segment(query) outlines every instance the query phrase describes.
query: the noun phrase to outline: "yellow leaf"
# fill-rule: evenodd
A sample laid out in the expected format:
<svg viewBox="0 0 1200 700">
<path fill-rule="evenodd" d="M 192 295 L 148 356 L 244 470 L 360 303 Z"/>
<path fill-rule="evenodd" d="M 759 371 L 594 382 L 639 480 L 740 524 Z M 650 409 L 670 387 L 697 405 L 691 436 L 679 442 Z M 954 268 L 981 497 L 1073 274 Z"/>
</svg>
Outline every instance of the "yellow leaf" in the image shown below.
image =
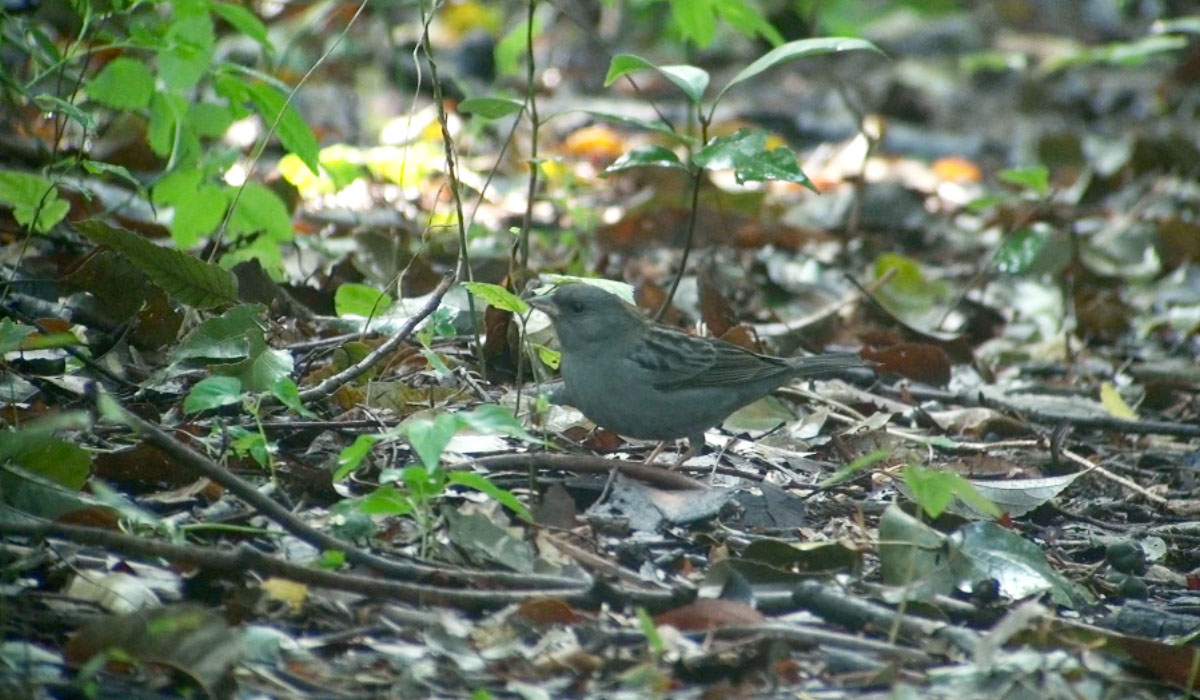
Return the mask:
<svg viewBox="0 0 1200 700">
<path fill-rule="evenodd" d="M 261 586 L 272 598 L 288 604 L 296 612 L 300 611 L 307 597 L 308 589 L 306 585 L 282 578 L 273 577 L 264 581 Z"/>
<path fill-rule="evenodd" d="M 1110 415 L 1117 418 L 1128 420 L 1138 420 L 1139 418 L 1135 411 L 1126 403 L 1111 383 L 1106 382 L 1102 384 L 1100 394 L 1101 402 Z"/>
</svg>

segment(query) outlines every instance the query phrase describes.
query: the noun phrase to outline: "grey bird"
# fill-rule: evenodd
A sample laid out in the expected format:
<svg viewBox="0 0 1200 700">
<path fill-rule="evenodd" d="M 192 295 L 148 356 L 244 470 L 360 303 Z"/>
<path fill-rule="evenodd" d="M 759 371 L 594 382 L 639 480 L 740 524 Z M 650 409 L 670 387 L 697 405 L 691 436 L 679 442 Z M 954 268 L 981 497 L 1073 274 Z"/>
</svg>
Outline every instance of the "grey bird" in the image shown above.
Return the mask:
<svg viewBox="0 0 1200 700">
<path fill-rule="evenodd" d="M 618 297 L 585 282 L 558 286 L 552 293 L 530 300 L 531 305 L 550 316 L 561 346 L 561 371 L 565 390 L 557 400 L 576 407 L 594 423 L 622 435 L 638 439 L 666 441 L 687 437 L 693 454 L 704 446 L 704 431 L 720 423 L 732 412 L 762 397 L 794 378 L 823 375 L 866 365 L 856 354 L 830 354 L 785 359 L 755 353 L 723 341 L 699 337 L 650 321 Z"/>
</svg>

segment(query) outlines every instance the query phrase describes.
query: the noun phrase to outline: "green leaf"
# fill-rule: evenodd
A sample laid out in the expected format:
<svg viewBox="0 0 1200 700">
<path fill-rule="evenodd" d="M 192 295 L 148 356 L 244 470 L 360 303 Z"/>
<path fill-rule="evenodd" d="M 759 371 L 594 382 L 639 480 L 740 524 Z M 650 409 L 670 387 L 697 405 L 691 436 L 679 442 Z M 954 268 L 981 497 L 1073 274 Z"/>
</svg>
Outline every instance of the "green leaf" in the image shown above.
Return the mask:
<svg viewBox="0 0 1200 700">
<path fill-rule="evenodd" d="M 968 481 L 956 473 L 931 469 L 916 465 L 910 465 L 904 468 L 902 475 L 905 484 L 909 489 L 915 502 L 932 518 L 938 517 L 949 505 L 957 496 L 984 514 L 999 518 L 1002 513 L 995 505 L 978 494 Z"/>
<path fill-rule="evenodd" d="M 995 258 L 997 269 L 1002 272 L 1015 275 L 1042 274 L 1058 274 L 1070 263 L 1070 246 L 1066 234 L 1042 222 L 1037 222 L 1031 226 L 1017 231 L 1007 236 L 996 253 Z"/>
<path fill-rule="evenodd" d="M 838 470 L 832 475 L 819 483 L 818 487 L 824 489 L 843 483 L 848 480 L 858 472 L 888 457 L 889 453 L 883 450 L 877 450 L 861 456 L 845 467 Z"/>
<path fill-rule="evenodd" d="M 362 434 L 356 437 L 355 441 L 349 446 L 340 451 L 338 459 L 338 466 L 331 478 L 334 483 L 340 482 L 357 469 L 369 453 L 372 447 L 383 439 L 383 436 Z"/>
<path fill-rule="evenodd" d="M 256 182 L 247 182 L 243 189 L 230 220 L 230 230 L 237 235 L 242 236 L 263 231 L 274 243 L 283 243 L 290 242 L 294 236 L 291 218 L 286 206 L 277 194 L 266 186 Z"/>
<path fill-rule="evenodd" d="M 271 455 L 275 450 L 274 445 L 270 444 L 260 432 L 247 430 L 236 426 L 230 426 L 229 431 L 230 435 L 234 438 L 231 444 L 234 454 L 239 457 L 244 457 L 248 456 L 263 468 L 268 468 L 271 463 Z"/>
<path fill-rule="evenodd" d="M 917 465 L 908 465 L 902 472 L 904 482 L 908 487 L 914 500 L 931 518 L 935 518 L 942 514 L 954 498 L 954 493 L 949 478 L 952 474 L 924 468 Z"/>
<path fill-rule="evenodd" d="M 38 331 L 35 327 L 17 323 L 8 318 L 0 319 L 0 355 L 20 349 L 22 345 L 22 341 L 28 336 Z"/>
<path fill-rule="evenodd" d="M 86 90 L 90 97 L 108 107 L 121 110 L 131 110 L 147 107 L 154 90 L 154 76 L 142 61 L 124 56 L 112 60 L 93 78 L 86 84 Z"/>
<path fill-rule="evenodd" d="M 201 308 L 210 308 L 237 301 L 237 282 L 232 273 L 218 266 L 200 260 L 180 251 L 157 246 L 137 234 L 111 226 L 93 219 L 80 225 L 81 232 L 94 243 L 105 245 L 114 250 L 131 262 L 170 295 L 185 305 Z"/>
<path fill-rule="evenodd" d="M 169 25 L 165 37 L 165 43 L 158 52 L 158 66 L 159 74 L 170 91 L 180 95 L 193 89 L 211 66 L 215 38 L 212 20 L 205 6 L 195 5 L 189 8 L 176 3 L 176 19 Z"/>
<path fill-rule="evenodd" d="M 0 203 L 13 207 L 13 216 L 21 226 L 31 227 L 36 231 L 44 233 L 48 231 L 66 216 L 69 210 L 69 203 L 64 200 L 59 200 L 57 188 L 49 179 L 40 176 L 18 171 L 0 171 Z"/>
<path fill-rule="evenodd" d="M 773 49 L 748 65 L 738 73 L 724 86 L 714 102 L 714 107 L 729 89 L 766 71 L 783 63 L 803 57 L 854 50 L 870 50 L 883 54 L 879 48 L 869 41 L 862 39 L 838 37 L 823 37 L 789 42 Z"/>
<path fill-rule="evenodd" d="M 670 168 L 687 171 L 687 168 L 673 151 L 664 147 L 656 145 L 643 145 L 623 154 L 604 170 L 601 175 L 606 176 L 612 173 L 628 169 L 642 167 L 653 167 Z"/>
<path fill-rule="evenodd" d="M 87 429 L 92 424 L 87 412 L 74 411 L 32 421 L 20 430 L 0 430 L 0 464 L 11 460 L 31 473 L 74 490 L 82 488 L 90 473 L 90 455 L 86 450 L 56 436 L 58 431 Z"/>
<path fill-rule="evenodd" d="M 150 108 L 150 116 L 146 136 L 148 144 L 156 155 L 165 158 L 174 150 L 176 129 L 181 126 L 187 107 L 186 102 L 178 95 L 156 92 L 151 99 Z"/>
<path fill-rule="evenodd" d="M 581 112 L 602 120 L 622 125 L 654 132 L 680 143 L 691 143 L 695 140 L 686 135 L 675 131 L 670 124 L 660 120 L 651 121 L 629 116 L 591 110 L 567 110 Z"/>
<path fill-rule="evenodd" d="M 229 202 L 229 194 L 226 188 L 210 184 L 198 184 L 195 189 L 175 203 L 172 221 L 170 228 L 172 239 L 180 250 L 186 250 L 198 244 L 215 231 L 222 221 Z"/>
<path fill-rule="evenodd" d="M 416 509 L 408 495 L 391 485 L 383 485 L 357 502 L 359 510 L 368 515 L 408 515 Z"/>
<path fill-rule="evenodd" d="M 631 305 L 635 304 L 634 289 L 631 284 L 615 280 L 567 275 L 546 274 L 541 276 L 548 282 L 556 286 L 578 283 L 587 284 L 597 287 L 619 297 L 627 303 Z M 537 293 L 545 293 L 549 289 L 539 288 Z"/>
<path fill-rule="evenodd" d="M 709 170 L 733 169 L 737 182 L 773 180 L 793 182 L 818 192 L 811 182 L 798 166 L 796 155 L 790 148 L 781 147 L 768 151 L 766 147 L 767 132 L 757 129 L 741 129 L 731 135 L 714 138 L 695 157 L 696 165 Z"/>
<path fill-rule="evenodd" d="M 742 0 L 723 0 L 715 5 L 716 12 L 732 26 L 739 31 L 749 36 L 758 35 L 768 40 L 772 45 L 777 46 L 783 44 L 784 38 L 774 26 L 757 10 Z"/>
<path fill-rule="evenodd" d="M 498 119 L 521 111 L 524 107 L 522 102 L 507 98 L 483 97 L 481 98 L 472 98 L 465 100 L 459 104 L 458 109 L 461 112 L 474 115 L 489 120 Z"/>
<path fill-rule="evenodd" d="M 489 305 L 499 309 L 509 311 L 518 315 L 523 315 L 529 311 L 529 305 L 522 299 L 500 285 L 478 282 L 468 282 L 463 285 L 469 292 Z"/>
<path fill-rule="evenodd" d="M 270 391 L 281 379 L 289 377 L 294 369 L 291 352 L 264 347 L 243 361 L 230 365 L 222 365 L 213 369 L 223 374 L 240 378 L 247 390 L 258 393 Z"/>
<path fill-rule="evenodd" d="M 511 492 L 497 486 L 485 477 L 474 473 L 461 471 L 453 471 L 448 474 L 449 483 L 465 486 L 488 495 L 511 510 L 524 520 L 528 522 L 533 522 L 532 515 L 526 506 Z"/>
<path fill-rule="evenodd" d="M 93 132 L 96 128 L 94 119 L 90 113 L 81 109 L 72 103 L 50 94 L 42 94 L 34 97 L 32 101 L 37 108 L 46 112 L 64 114 L 89 132 Z"/>
<path fill-rule="evenodd" d="M 98 161 L 87 159 L 82 159 L 79 164 L 89 173 L 95 175 L 107 174 L 112 175 L 122 180 L 136 189 L 145 196 L 148 196 L 141 182 L 130 173 L 128 169 L 123 166 L 102 161 Z"/>
<path fill-rule="evenodd" d="M 219 316 L 205 320 L 195 327 L 177 346 L 171 356 L 173 362 L 185 362 L 191 360 L 207 362 L 225 362 L 243 360 L 265 345 L 265 336 L 261 319 L 267 309 L 259 304 L 246 304 L 233 307 Z"/>
<path fill-rule="evenodd" d="M 953 550 L 950 563 L 961 587 L 983 580 L 993 580 L 998 583 L 1000 595 L 1013 599 L 1025 599 L 1046 592 L 1055 604 L 1078 609 L 1094 605 L 1096 601 L 1090 591 L 1069 580 L 1046 561 L 1046 555 L 1038 545 L 1024 538 L 1020 534 L 993 522 L 981 521 L 969 523 L 951 537 L 950 544 Z"/>
<path fill-rule="evenodd" d="M 372 318 L 380 316 L 389 309 L 393 302 L 392 298 L 387 294 L 364 284 L 354 283 L 346 283 L 339 286 L 335 293 L 335 310 L 338 317 L 355 316 L 366 318 Z"/>
<path fill-rule="evenodd" d="M 287 103 L 286 96 L 274 87 L 262 82 L 246 82 L 245 88 L 256 110 L 269 128 L 278 121 L 275 132 L 286 149 L 300 158 L 314 175 L 319 175 L 319 145 L 311 129 L 291 104 Z"/>
<path fill-rule="evenodd" d="M 462 425 L 455 414 L 443 413 L 432 420 L 426 419 L 415 419 L 403 426 L 403 433 L 407 436 L 412 447 L 427 470 L 432 471 L 437 470 L 440 465 L 440 457 L 446 446 Z"/>
<path fill-rule="evenodd" d="M 213 376 L 204 379 L 194 385 L 182 404 L 185 415 L 213 409 L 228 405 L 237 404 L 241 402 L 243 395 L 243 388 L 240 380 L 235 377 L 223 376 Z"/>
<path fill-rule="evenodd" d="M 274 47 L 269 40 L 266 27 L 256 15 L 240 5 L 222 2 L 212 2 L 209 7 L 223 19 L 227 21 L 241 33 L 249 37 L 269 51 L 273 51 Z"/>
<path fill-rule="evenodd" d="M 529 434 L 508 409 L 496 404 L 481 404 L 468 412 L 460 413 L 456 415 L 462 425 L 466 425 L 483 434 L 501 434 L 522 439 L 532 443 L 541 441 Z"/>
<path fill-rule="evenodd" d="M 998 176 L 1002 181 L 1029 189 L 1041 196 L 1045 196 L 1049 190 L 1049 175 L 1048 168 L 1043 165 L 1036 165 L 1019 168 L 1009 169 L 1000 172 Z"/>
<path fill-rule="evenodd" d="M 90 455 L 86 450 L 65 440 L 55 437 L 48 431 L 35 428 L 22 430 L 0 432 L 0 462 L 11 460 L 30 472 L 73 490 L 78 490 L 84 486 L 90 473 Z"/>
<path fill-rule="evenodd" d="M 716 26 L 716 20 L 714 7 L 717 3 L 712 0 L 669 0 L 672 16 L 685 38 L 690 40 L 699 47 L 704 48 L 710 44 L 715 36 Z"/>
<path fill-rule="evenodd" d="M 187 117 L 187 121 L 192 124 L 198 136 L 214 138 L 223 135 L 233 121 L 233 114 L 231 109 L 226 105 L 213 102 L 198 102 L 190 105 Z"/>
<path fill-rule="evenodd" d="M 650 69 L 658 72 L 682 90 L 692 104 L 699 105 L 710 79 L 709 74 L 700 68 L 688 65 L 658 66 L 635 55 L 627 54 L 619 54 L 612 59 L 604 84 L 609 86 L 623 75 L 641 70 Z"/>
<path fill-rule="evenodd" d="M 558 370 L 561 362 L 561 353 L 544 345 L 533 343 L 533 347 L 537 353 L 540 361 L 553 370 Z"/>
<path fill-rule="evenodd" d="M 299 415 L 312 419 L 318 418 L 317 414 L 305 407 L 302 402 L 297 384 L 289 377 L 282 377 L 271 386 L 271 394 L 277 398 L 281 403 Z"/>
</svg>

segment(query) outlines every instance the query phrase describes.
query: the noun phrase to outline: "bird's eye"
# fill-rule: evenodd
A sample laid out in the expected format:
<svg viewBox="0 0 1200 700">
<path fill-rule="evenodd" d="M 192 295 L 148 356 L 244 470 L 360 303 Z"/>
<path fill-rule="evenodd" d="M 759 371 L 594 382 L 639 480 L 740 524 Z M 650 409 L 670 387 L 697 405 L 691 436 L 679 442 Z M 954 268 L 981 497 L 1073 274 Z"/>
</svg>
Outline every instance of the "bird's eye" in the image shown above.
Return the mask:
<svg viewBox="0 0 1200 700">
<path fill-rule="evenodd" d="M 580 313 L 584 310 L 584 306 L 582 302 L 575 300 L 577 301 L 572 301 L 567 304 L 568 310 L 574 313 Z"/>
</svg>

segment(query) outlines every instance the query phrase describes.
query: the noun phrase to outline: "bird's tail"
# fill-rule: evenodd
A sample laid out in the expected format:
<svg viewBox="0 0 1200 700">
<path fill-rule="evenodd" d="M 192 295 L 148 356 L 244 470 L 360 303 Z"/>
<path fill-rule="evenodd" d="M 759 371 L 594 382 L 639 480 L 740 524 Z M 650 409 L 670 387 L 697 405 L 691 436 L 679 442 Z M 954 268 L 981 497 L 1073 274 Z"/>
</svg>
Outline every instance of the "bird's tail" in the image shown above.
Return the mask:
<svg viewBox="0 0 1200 700">
<path fill-rule="evenodd" d="M 789 360 L 797 377 L 816 376 L 834 373 L 849 369 L 870 367 L 870 365 L 855 353 L 832 353 L 812 356 L 793 358 Z"/>
</svg>

